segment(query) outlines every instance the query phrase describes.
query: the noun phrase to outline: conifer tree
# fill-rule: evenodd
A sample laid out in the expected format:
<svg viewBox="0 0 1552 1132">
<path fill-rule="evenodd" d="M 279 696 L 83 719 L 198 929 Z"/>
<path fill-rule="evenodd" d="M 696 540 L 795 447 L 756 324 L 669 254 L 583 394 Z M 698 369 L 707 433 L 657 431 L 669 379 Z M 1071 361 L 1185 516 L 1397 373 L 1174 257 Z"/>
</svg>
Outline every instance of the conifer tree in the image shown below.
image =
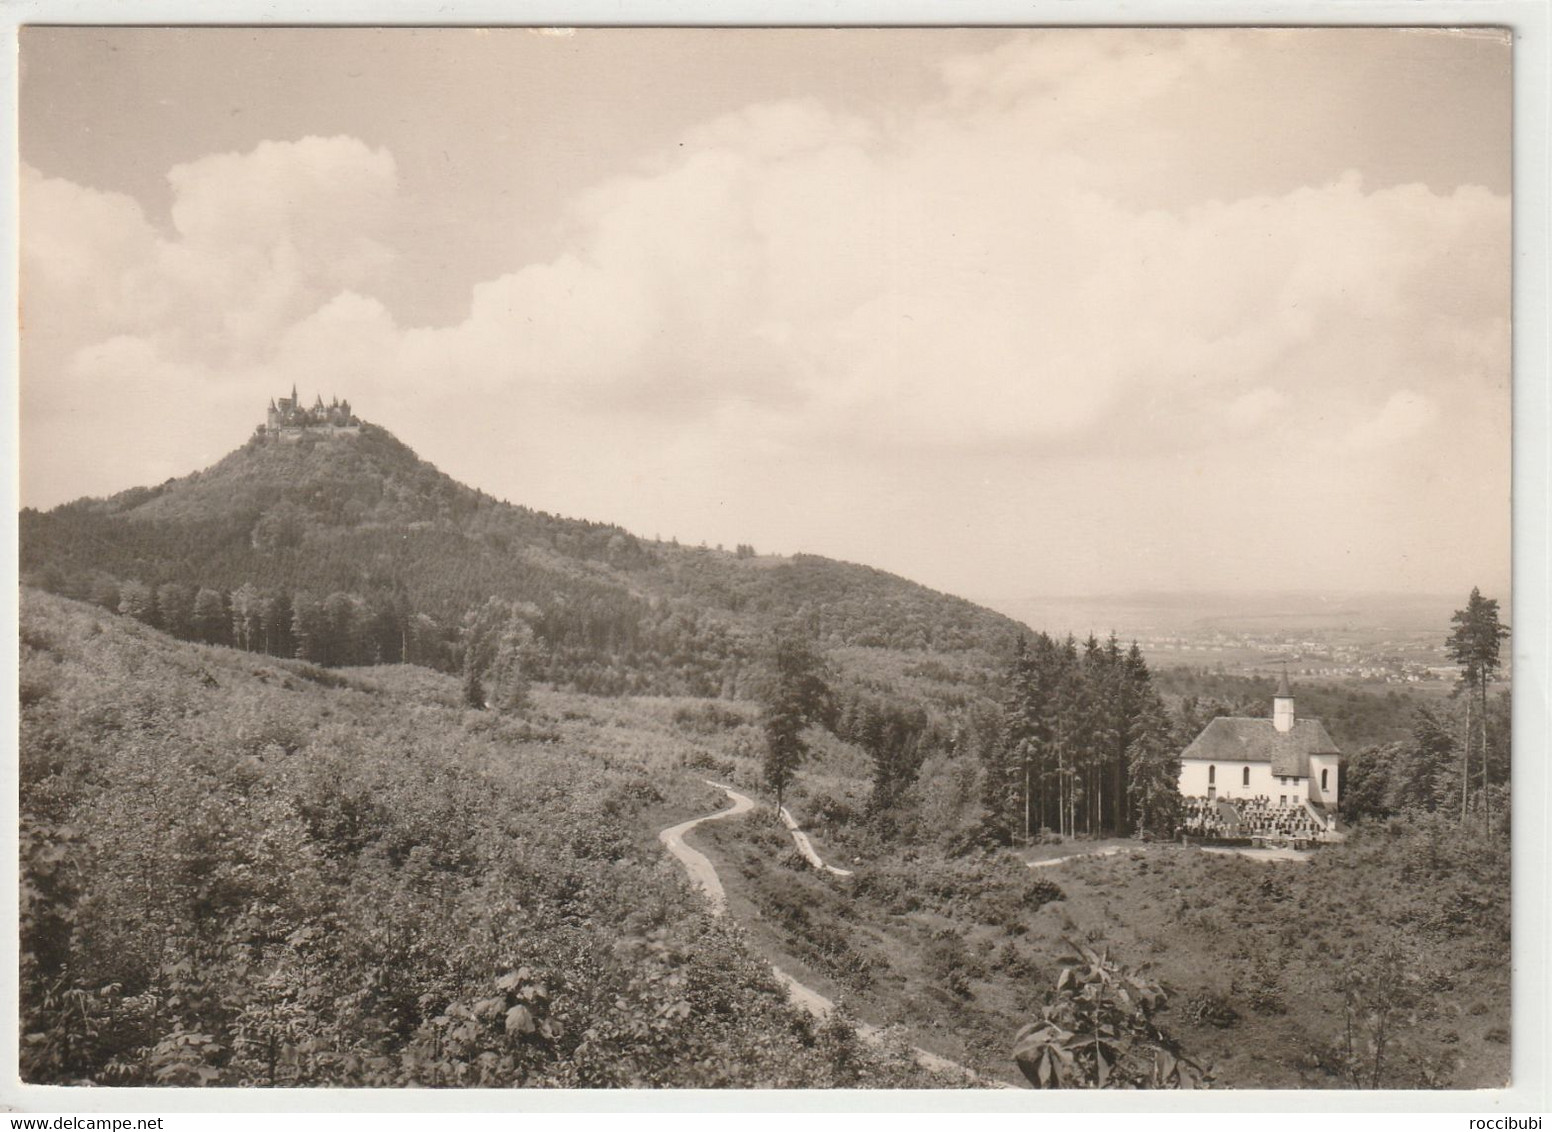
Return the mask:
<svg viewBox="0 0 1552 1132">
<path fill-rule="evenodd" d="M 349 665 L 365 662 L 363 646 L 364 629 L 361 600 L 352 594 L 337 591 L 327 596 L 322 605 L 322 617 L 323 631 L 326 642 L 324 663 L 335 665 Z"/>
<path fill-rule="evenodd" d="M 1130 731 L 1131 737 L 1127 751 L 1128 771 L 1128 799 L 1138 828 L 1164 834 L 1174 827 L 1179 809 L 1179 787 L 1180 761 L 1178 751 L 1173 742 L 1169 716 L 1156 691 L 1150 685 L 1138 694 Z"/>
<path fill-rule="evenodd" d="M 478 709 L 484 709 L 487 705 L 483 684 L 480 677 L 479 669 L 470 657 L 466 653 L 462 690 L 464 701 L 467 706 Z"/>
<path fill-rule="evenodd" d="M 1500 643 L 1509 636 L 1510 629 L 1500 621 L 1498 600 L 1484 598 L 1474 586 L 1465 609 L 1456 611 L 1452 618 L 1454 629 L 1447 641 L 1450 656 L 1462 667 L 1467 700 L 1466 740 L 1463 746 L 1463 775 L 1462 823 L 1466 820 L 1466 800 L 1469 795 L 1471 730 L 1471 697 L 1474 691 L 1477 698 L 1477 718 L 1480 723 L 1484 822 L 1486 829 L 1491 830 L 1491 808 L 1489 795 L 1488 714 L 1487 688 L 1501 664 Z"/>
<path fill-rule="evenodd" d="M 295 647 L 291 632 L 293 612 L 290 594 L 282 590 L 266 598 L 261 605 L 261 622 L 265 651 L 272 655 L 289 657 L 295 655 Z"/>
</svg>

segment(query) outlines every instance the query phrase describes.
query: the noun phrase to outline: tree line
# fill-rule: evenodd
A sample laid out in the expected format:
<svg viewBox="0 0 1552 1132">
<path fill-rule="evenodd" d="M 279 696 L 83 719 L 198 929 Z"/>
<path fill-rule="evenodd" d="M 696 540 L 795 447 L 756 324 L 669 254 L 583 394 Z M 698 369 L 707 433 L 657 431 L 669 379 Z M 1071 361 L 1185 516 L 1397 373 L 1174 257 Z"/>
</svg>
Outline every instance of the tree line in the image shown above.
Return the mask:
<svg viewBox="0 0 1552 1132">
<path fill-rule="evenodd" d="M 363 595 L 338 591 L 322 595 L 305 590 L 262 591 L 248 582 L 230 591 L 172 581 L 153 585 L 134 579 L 120 581 L 103 575 L 93 582 L 87 598 L 92 602 L 182 639 L 306 661 L 329 667 L 405 663 L 447 669 L 457 649 L 457 631 L 413 610 L 401 596 L 390 594 Z"/>
<path fill-rule="evenodd" d="M 859 693 L 839 698 L 825 679 L 825 663 L 809 635 L 798 630 L 777 638 L 769 660 L 769 676 L 762 688 L 766 783 L 780 801 L 810 749 L 804 733 L 818 725 L 862 749 L 872 761 L 869 815 L 881 818 L 902 800 L 929 755 L 940 750 L 978 758 L 986 841 L 1033 840 L 1046 831 L 1062 834 L 1170 830 L 1178 807 L 1179 747 L 1169 712 L 1153 687 L 1150 671 L 1136 643 L 1123 652 L 1117 640 L 1058 641 L 1043 633 L 1019 639 L 1005 673 L 1002 705 L 972 705 L 954 724 L 936 719 L 923 707 Z"/>
<path fill-rule="evenodd" d="M 999 714 L 982 722 L 977 744 L 983 767 L 983 800 L 991 829 L 1001 839 L 1032 840 L 1046 831 L 1069 837 L 1077 833 L 1168 831 L 1178 804 L 1179 757 L 1169 714 L 1152 683 L 1151 673 L 1137 644 L 1124 651 L 1113 635 L 1104 643 L 1091 635 L 1081 646 L 1072 636 L 1060 641 L 1039 632 L 1031 640 L 1020 639 L 1007 671 L 1005 701 Z"/>
<path fill-rule="evenodd" d="M 1417 709 L 1407 736 L 1387 743 L 1369 745 L 1346 760 L 1342 780 L 1342 813 L 1351 819 L 1423 813 L 1448 816 L 1461 826 L 1489 834 L 1507 827 L 1511 780 L 1511 694 L 1506 688 L 1493 695 L 1492 686 L 1502 667 L 1501 645 L 1510 632 L 1500 619 L 1498 602 L 1473 589 L 1466 606 L 1452 616 L 1452 630 L 1445 643 L 1450 655 L 1460 666 L 1460 678 L 1450 699 Z"/>
<path fill-rule="evenodd" d="M 336 667 L 410 663 L 464 676 L 466 683 L 491 684 L 500 702 L 511 705 L 524 699 L 518 687 L 537 680 L 597 695 L 672 694 L 711 697 L 738 695 L 748 651 L 728 625 L 677 604 L 654 607 L 603 588 L 591 602 L 587 590 L 545 605 L 497 596 L 487 597 L 455 617 L 435 616 L 417 609 L 403 589 L 370 592 L 263 589 L 246 581 L 232 590 L 173 581 L 152 583 L 100 574 L 57 587 L 66 595 L 85 600 L 182 639 Z M 468 694 L 471 705 L 490 698 Z"/>
</svg>

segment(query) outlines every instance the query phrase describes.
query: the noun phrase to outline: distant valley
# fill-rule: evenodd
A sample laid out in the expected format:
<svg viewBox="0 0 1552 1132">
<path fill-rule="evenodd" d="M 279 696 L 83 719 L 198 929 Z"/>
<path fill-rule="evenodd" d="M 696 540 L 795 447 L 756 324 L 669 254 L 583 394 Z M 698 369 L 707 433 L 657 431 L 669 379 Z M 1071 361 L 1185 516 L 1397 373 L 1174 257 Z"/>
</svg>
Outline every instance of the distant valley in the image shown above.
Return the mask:
<svg viewBox="0 0 1552 1132">
<path fill-rule="evenodd" d="M 1230 675 L 1270 676 L 1280 671 L 1284 660 L 1296 675 L 1347 682 L 1420 685 L 1423 690 L 1449 690 L 1458 674 L 1445 649 L 1442 631 L 1462 595 L 1362 594 L 1325 594 L 1313 592 L 1203 593 L 1147 593 L 1062 597 L 1033 597 L 1023 601 L 999 603 L 1016 617 L 1058 633 L 1114 632 L 1139 642 L 1154 665 L 1164 667 L 1193 666 Z"/>
</svg>

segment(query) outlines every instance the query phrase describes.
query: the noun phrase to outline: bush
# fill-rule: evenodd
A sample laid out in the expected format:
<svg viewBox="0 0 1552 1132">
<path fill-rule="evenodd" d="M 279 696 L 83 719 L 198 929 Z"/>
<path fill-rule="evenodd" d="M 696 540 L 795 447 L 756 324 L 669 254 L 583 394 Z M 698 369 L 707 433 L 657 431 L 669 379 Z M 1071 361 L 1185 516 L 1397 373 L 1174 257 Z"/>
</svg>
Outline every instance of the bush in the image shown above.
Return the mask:
<svg viewBox="0 0 1552 1132">
<path fill-rule="evenodd" d="M 1019 901 L 1027 908 L 1037 908 L 1047 903 L 1066 899 L 1063 890 L 1055 882 L 1042 878 L 1027 878 Z"/>
<path fill-rule="evenodd" d="M 719 758 L 709 751 L 697 748 L 691 751 L 684 759 L 683 765 L 689 769 L 703 772 L 709 777 L 725 781 L 732 778 L 736 770 L 736 764 L 730 759 Z"/>
<path fill-rule="evenodd" d="M 1222 1029 L 1230 1028 L 1239 1021 L 1240 1016 L 1226 996 L 1213 992 L 1203 992 L 1188 1000 L 1183 1009 L 1183 1015 L 1195 1025 L 1209 1025 Z"/>
<path fill-rule="evenodd" d="M 828 826 L 848 826 L 856 824 L 861 815 L 855 806 L 843 799 L 828 793 L 814 795 L 806 807 L 810 823 Z"/>
<path fill-rule="evenodd" d="M 1022 1028 L 1015 1037 L 1013 1055 L 1020 1069 L 1035 1088 L 1205 1088 L 1211 1081 L 1211 1072 L 1183 1055 L 1177 1042 L 1156 1022 L 1156 1015 L 1168 1004 L 1163 986 L 1113 960 L 1107 951 L 1068 941 L 1073 953 L 1063 959 L 1064 966 L 1056 984 L 1056 1000 L 1042 1011 L 1042 1018 Z"/>
<path fill-rule="evenodd" d="M 923 968 L 931 979 L 959 998 L 969 998 L 971 994 L 971 979 L 985 977 L 985 968 L 967 949 L 961 936 L 951 929 L 941 929 L 923 956 Z"/>
<path fill-rule="evenodd" d="M 717 734 L 744 726 L 750 722 L 747 713 L 717 702 L 713 701 L 688 705 L 681 705 L 674 710 L 672 718 L 676 726 L 698 734 Z"/>
</svg>

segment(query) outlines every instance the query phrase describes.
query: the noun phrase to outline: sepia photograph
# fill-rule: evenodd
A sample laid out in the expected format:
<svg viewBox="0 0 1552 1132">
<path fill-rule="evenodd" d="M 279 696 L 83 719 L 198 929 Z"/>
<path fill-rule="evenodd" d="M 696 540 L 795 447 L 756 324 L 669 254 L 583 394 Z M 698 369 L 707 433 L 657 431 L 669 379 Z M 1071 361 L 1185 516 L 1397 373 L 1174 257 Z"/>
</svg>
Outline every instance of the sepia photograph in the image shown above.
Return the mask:
<svg viewBox="0 0 1552 1132">
<path fill-rule="evenodd" d="M 21 27 L 17 32 L 17 1065 L 25 1086 L 236 1090 L 1502 1090 L 1512 1085 L 1511 848 L 1546 798 L 1516 813 L 1510 712 L 1517 643 L 1511 553 L 1514 34 L 1506 27 Z"/>
</svg>

